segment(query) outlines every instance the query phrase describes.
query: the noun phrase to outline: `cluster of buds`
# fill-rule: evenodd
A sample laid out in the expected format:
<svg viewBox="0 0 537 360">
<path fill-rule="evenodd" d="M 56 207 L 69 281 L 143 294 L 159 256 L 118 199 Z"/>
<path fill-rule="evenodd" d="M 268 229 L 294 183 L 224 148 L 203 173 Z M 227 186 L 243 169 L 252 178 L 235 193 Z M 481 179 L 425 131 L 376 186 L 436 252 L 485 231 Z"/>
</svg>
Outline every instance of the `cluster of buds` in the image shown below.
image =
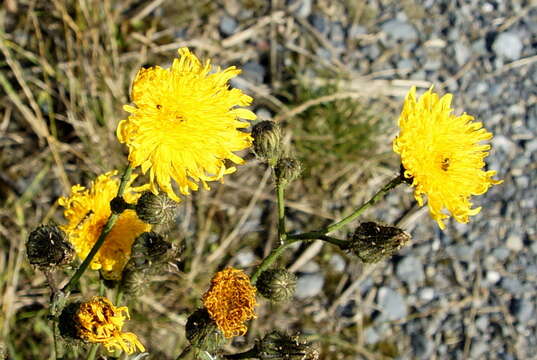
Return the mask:
<svg viewBox="0 0 537 360">
<path fill-rule="evenodd" d="M 122 274 L 121 287 L 128 295 L 139 295 L 144 291 L 148 283 L 147 278 L 156 273 L 166 264 L 176 256 L 176 251 L 172 245 L 164 239 L 161 235 L 154 232 L 145 232 L 136 238 L 131 248 L 131 256 Z"/>
<path fill-rule="evenodd" d="M 228 359 L 248 359 L 252 358 L 264 360 L 315 360 L 319 359 L 319 351 L 309 342 L 297 335 L 292 336 L 280 331 L 275 330 L 267 334 L 261 339 L 256 341 L 256 345 L 251 349 L 243 353 L 224 356 Z"/>
<path fill-rule="evenodd" d="M 364 222 L 359 225 L 352 236 L 349 240 L 349 244 L 341 248 L 344 250 L 349 250 L 352 252 L 365 263 L 375 263 L 392 256 L 401 249 L 404 245 L 408 243 L 410 239 L 410 235 L 399 228 L 395 227 L 380 225 L 374 222 Z"/>
<path fill-rule="evenodd" d="M 210 353 L 214 353 L 220 349 L 225 343 L 226 339 L 214 320 L 212 320 L 208 312 L 205 308 L 197 310 L 189 316 L 185 328 L 186 337 L 194 348 L 202 351 L 206 351 Z"/>
<path fill-rule="evenodd" d="M 279 125 L 272 121 L 261 121 L 253 127 L 252 132 L 254 152 L 259 159 L 266 162 L 274 169 L 277 182 L 281 185 L 286 186 L 300 176 L 301 170 L 301 165 L 299 161 L 293 157 L 283 156 L 282 141 L 282 133 Z"/>
</svg>

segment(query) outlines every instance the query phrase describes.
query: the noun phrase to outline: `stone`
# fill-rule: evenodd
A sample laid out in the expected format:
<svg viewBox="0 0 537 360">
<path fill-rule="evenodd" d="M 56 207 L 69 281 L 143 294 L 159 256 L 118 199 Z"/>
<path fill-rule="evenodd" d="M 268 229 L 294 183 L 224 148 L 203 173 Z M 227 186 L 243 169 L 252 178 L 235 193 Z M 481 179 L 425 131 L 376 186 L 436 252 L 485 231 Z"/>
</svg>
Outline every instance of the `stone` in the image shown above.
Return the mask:
<svg viewBox="0 0 537 360">
<path fill-rule="evenodd" d="M 533 303 L 529 300 L 525 298 L 519 299 L 521 298 L 514 298 L 511 302 L 509 308 L 512 314 L 517 318 L 520 323 L 526 323 L 533 318 L 534 307 Z"/>
<path fill-rule="evenodd" d="M 248 266 L 252 265 L 255 260 L 256 260 L 256 256 L 252 250 L 248 248 L 240 251 L 236 254 L 236 258 L 238 265 L 242 268 L 248 267 Z"/>
<path fill-rule="evenodd" d="M 428 302 L 434 299 L 435 295 L 435 293 L 434 288 L 428 287 L 426 287 L 419 290 L 419 298 L 423 301 Z"/>
<path fill-rule="evenodd" d="M 219 25 L 220 32 L 225 36 L 229 36 L 235 33 L 237 26 L 238 25 L 236 20 L 232 17 L 226 14 L 221 17 Z"/>
<path fill-rule="evenodd" d="M 520 58 L 523 47 L 523 43 L 518 35 L 512 32 L 506 32 L 498 35 L 493 44 L 492 47 L 493 50 L 497 56 L 504 58 L 508 60 L 516 60 Z"/>
<path fill-rule="evenodd" d="M 323 273 L 307 273 L 307 274 L 298 275 L 295 297 L 299 299 L 304 299 L 318 295 L 322 290 L 324 285 L 325 279 Z"/>
<path fill-rule="evenodd" d="M 408 255 L 398 262 L 396 269 L 396 273 L 398 278 L 410 285 L 416 285 L 423 282 L 424 278 L 423 265 L 420 259 L 414 256 Z"/>
<path fill-rule="evenodd" d="M 404 319 L 407 315 L 407 306 L 403 297 L 396 291 L 388 287 L 381 287 L 378 292 L 377 297 L 377 301 L 379 308 L 380 312 L 379 321 L 394 321 Z"/>
<path fill-rule="evenodd" d="M 416 41 L 418 38 L 418 34 L 415 28 L 410 24 L 406 22 L 397 19 L 393 19 L 387 21 L 381 25 L 381 30 L 386 33 L 388 42 L 411 41 Z"/>
<path fill-rule="evenodd" d="M 259 84 L 263 83 L 264 78 L 266 73 L 265 67 L 257 62 L 249 61 L 243 65 L 242 70 L 242 76 L 251 82 Z"/>
<path fill-rule="evenodd" d="M 340 272 L 340 273 L 344 271 L 346 266 L 346 262 L 344 258 L 338 254 L 333 254 L 330 258 L 329 262 L 330 264 L 330 269 L 336 272 Z"/>
<path fill-rule="evenodd" d="M 414 334 L 411 338 L 411 344 L 412 350 L 416 358 L 423 359 L 428 358 L 432 352 L 434 345 L 432 341 L 428 337 L 423 334 Z"/>
<path fill-rule="evenodd" d="M 521 251 L 522 250 L 524 246 L 522 237 L 520 233 L 515 232 L 511 232 L 511 233 L 508 237 L 506 243 L 506 247 L 511 250 L 517 252 Z"/>
<path fill-rule="evenodd" d="M 457 41 L 454 45 L 455 59 L 458 65 L 461 66 L 465 64 L 469 59 L 471 54 L 471 50 L 466 46 L 459 41 Z"/>
</svg>

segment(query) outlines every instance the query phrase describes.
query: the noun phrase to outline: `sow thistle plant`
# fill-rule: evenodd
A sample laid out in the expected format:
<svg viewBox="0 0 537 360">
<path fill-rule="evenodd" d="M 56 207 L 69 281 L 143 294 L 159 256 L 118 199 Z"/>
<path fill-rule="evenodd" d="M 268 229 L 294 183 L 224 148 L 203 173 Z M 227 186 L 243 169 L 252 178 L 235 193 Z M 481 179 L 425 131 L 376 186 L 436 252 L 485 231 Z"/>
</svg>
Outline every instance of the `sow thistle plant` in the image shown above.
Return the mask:
<svg viewBox="0 0 537 360">
<path fill-rule="evenodd" d="M 278 207 L 278 244 L 251 274 L 229 267 L 215 273 L 200 301 L 204 306 L 192 310 L 184 330 L 190 343 L 176 358 L 216 359 L 317 359 L 320 352 L 300 336 L 275 329 L 256 340 L 246 352 L 225 355 L 222 348 L 230 338 L 247 334 L 249 321 L 256 318 L 256 307 L 264 306 L 258 295 L 272 302 L 281 304 L 293 299 L 297 277 L 275 261 L 294 243 L 319 239 L 349 252 L 365 263 L 377 262 L 392 255 L 410 241 L 410 236 L 402 229 L 369 221 L 357 225 L 354 232 L 346 239 L 335 238 L 331 234 L 349 224 L 401 183 L 413 186 L 415 199 L 421 207 L 427 202 L 432 218 L 442 230 L 449 216 L 464 224 L 482 209 L 473 207 L 471 196 L 484 194 L 490 186 L 502 183 L 494 179 L 495 171 L 483 171 L 490 146 L 482 143 L 493 136 L 469 115 L 454 116 L 450 94 L 440 97 L 430 89 L 417 99 L 415 87 L 409 90 L 398 123 L 400 131 L 393 144 L 393 149 L 401 158 L 401 171 L 366 202 L 342 219 L 322 228 L 301 233 L 289 230 L 286 225 L 285 189 L 302 174 L 300 161 L 284 153 L 280 124 L 269 121 L 258 122 L 247 132 L 256 115 L 247 108 L 253 99 L 240 90 L 229 87 L 229 80 L 241 72 L 234 67 L 213 69 L 210 60 L 203 63 L 186 48 L 182 48 L 170 68 L 153 67 L 140 70 L 133 82 L 131 98 L 134 105 L 123 106 L 130 115 L 117 126 L 117 139 L 129 149 L 128 164 L 120 178 L 115 170 L 99 175 L 88 186 L 74 185 L 69 195 L 57 199 L 65 218 L 63 225 L 42 225 L 31 232 L 27 242 L 28 261 L 46 274 L 51 291 L 50 317 L 53 321 L 56 359 L 63 357 L 60 336 L 70 343 L 94 344 L 88 349 L 86 359 L 94 359 L 100 345 L 103 357 L 147 351 L 151 347 L 135 334 L 123 331 L 130 309 L 121 305 L 124 294 L 131 295 L 133 302 L 143 292 L 150 276 L 159 274 L 167 263 L 178 257 L 177 246 L 168 242 L 163 235 L 155 231 L 156 226 L 173 221 L 181 199 L 202 186 L 207 190 L 211 181 L 221 180 L 245 161 L 235 153 L 251 148 L 259 160 L 272 168 Z M 78 282 L 88 269 L 98 271 L 103 281 L 113 281 L 117 284 L 114 302 L 100 294 L 77 294 Z M 73 262 L 76 256 L 81 262 L 62 288 L 58 285 L 55 270 Z M 133 186 L 136 179 L 147 179 L 145 184 Z"/>
</svg>

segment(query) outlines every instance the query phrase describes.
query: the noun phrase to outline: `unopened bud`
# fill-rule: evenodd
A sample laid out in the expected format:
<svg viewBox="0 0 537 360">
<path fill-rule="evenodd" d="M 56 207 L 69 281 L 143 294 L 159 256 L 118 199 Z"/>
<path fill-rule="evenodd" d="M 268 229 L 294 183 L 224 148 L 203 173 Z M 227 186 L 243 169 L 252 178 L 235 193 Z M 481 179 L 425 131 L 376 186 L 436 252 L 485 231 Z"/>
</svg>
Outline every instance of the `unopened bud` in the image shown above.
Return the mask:
<svg viewBox="0 0 537 360">
<path fill-rule="evenodd" d="M 273 331 L 265 335 L 263 339 L 257 342 L 255 349 L 257 351 L 256 358 L 263 360 L 315 360 L 319 358 L 319 352 L 308 342 L 298 336 L 291 336 L 279 331 Z"/>
<path fill-rule="evenodd" d="M 126 294 L 130 296 L 136 297 L 142 295 L 147 288 L 148 284 L 148 280 L 146 274 L 140 271 L 134 271 L 129 269 L 125 269 L 122 274 L 121 284 L 120 284 L 122 291 Z"/>
<path fill-rule="evenodd" d="M 149 192 L 144 192 L 138 200 L 135 209 L 139 219 L 149 224 L 158 225 L 167 223 L 173 220 L 175 216 L 178 204 L 164 194 L 156 195 L 148 191 Z"/>
<path fill-rule="evenodd" d="M 209 314 L 205 308 L 197 310 L 189 316 L 185 328 L 186 338 L 188 339 L 192 346 L 198 349 L 213 353 L 220 349 L 225 344 L 226 340 L 216 323 L 210 318 Z"/>
<path fill-rule="evenodd" d="M 349 243 L 349 245 L 345 250 L 350 250 L 365 263 L 375 263 L 380 261 L 385 258 L 393 256 L 399 250 L 410 240 L 410 235 L 397 227 L 393 227 L 380 225 L 374 222 L 366 222 L 361 224 L 355 231 Z"/>
<path fill-rule="evenodd" d="M 293 297 L 296 287 L 297 280 L 296 276 L 285 269 L 270 269 L 261 273 L 256 284 L 258 291 L 266 298 L 274 302 L 284 302 L 289 300 Z"/>
<path fill-rule="evenodd" d="M 127 268 L 138 271 L 147 270 L 155 266 L 169 261 L 173 256 L 172 245 L 163 238 L 160 234 L 153 232 L 144 232 L 136 238 L 131 247 L 131 256 L 126 267 Z"/>
<path fill-rule="evenodd" d="M 272 166 L 274 167 L 281 153 L 281 130 L 278 124 L 272 121 L 262 121 L 253 126 L 252 132 L 251 134 L 254 140 L 253 145 L 255 155 L 262 160 L 267 161 Z"/>
<path fill-rule="evenodd" d="M 60 228 L 54 225 L 41 225 L 30 233 L 28 240 L 26 244 L 28 259 L 31 265 L 36 265 L 43 268 L 66 265 L 73 261 L 75 255 L 75 251 L 71 243 L 67 241 L 65 234 Z"/>
<path fill-rule="evenodd" d="M 295 180 L 300 176 L 302 170 L 300 162 L 294 158 L 289 157 L 279 158 L 275 168 L 275 172 L 276 178 L 278 183 L 285 186 Z"/>
</svg>

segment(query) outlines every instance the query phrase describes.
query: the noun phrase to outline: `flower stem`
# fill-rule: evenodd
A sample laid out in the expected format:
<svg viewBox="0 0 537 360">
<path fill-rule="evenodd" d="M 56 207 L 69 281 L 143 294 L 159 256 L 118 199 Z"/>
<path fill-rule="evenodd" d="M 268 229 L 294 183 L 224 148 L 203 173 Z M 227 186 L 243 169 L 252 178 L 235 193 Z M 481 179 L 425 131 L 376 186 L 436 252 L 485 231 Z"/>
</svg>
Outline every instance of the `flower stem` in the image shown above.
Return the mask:
<svg viewBox="0 0 537 360">
<path fill-rule="evenodd" d="M 284 196 L 285 192 L 285 186 L 280 181 L 276 186 L 277 193 L 278 213 L 278 234 L 281 245 L 286 241 L 285 213 L 285 200 Z"/>
<path fill-rule="evenodd" d="M 77 270 L 73 275 L 67 284 L 62 290 L 67 293 L 72 291 L 87 268 L 103 244 L 107 236 L 110 232 L 118 219 L 119 215 L 112 213 L 105 224 L 98 239 L 94 245 L 91 250 Z M 133 170 L 130 163 L 126 168 L 121 178 L 121 181 L 118 190 L 117 196 L 122 197 L 129 179 L 130 179 L 132 171 Z"/>
<path fill-rule="evenodd" d="M 99 346 L 99 344 L 95 343 L 96 344 L 92 344 L 91 347 L 90 352 L 89 352 L 87 357 L 86 360 L 94 360 Z"/>
<path fill-rule="evenodd" d="M 176 359 L 177 360 L 185 359 L 191 352 L 192 351 L 192 347 L 190 345 L 186 347 Z"/>
<path fill-rule="evenodd" d="M 254 273 L 251 278 L 251 282 L 254 286 L 261 273 L 270 267 L 283 253 L 285 249 L 295 242 L 306 240 L 313 240 L 317 239 L 322 240 L 337 246 L 344 247 L 347 245 L 347 241 L 328 236 L 326 234 L 337 230 L 356 219 L 357 217 L 387 194 L 393 188 L 402 183 L 403 179 L 401 175 L 398 175 L 377 192 L 373 197 L 363 204 L 349 215 L 339 221 L 319 230 L 293 235 L 285 234 L 284 241 L 281 245 L 271 251 L 271 253 L 263 260 Z M 278 200 L 280 196 L 280 191 L 278 191 Z M 278 201 L 279 206 L 280 209 L 280 201 Z"/>
</svg>

